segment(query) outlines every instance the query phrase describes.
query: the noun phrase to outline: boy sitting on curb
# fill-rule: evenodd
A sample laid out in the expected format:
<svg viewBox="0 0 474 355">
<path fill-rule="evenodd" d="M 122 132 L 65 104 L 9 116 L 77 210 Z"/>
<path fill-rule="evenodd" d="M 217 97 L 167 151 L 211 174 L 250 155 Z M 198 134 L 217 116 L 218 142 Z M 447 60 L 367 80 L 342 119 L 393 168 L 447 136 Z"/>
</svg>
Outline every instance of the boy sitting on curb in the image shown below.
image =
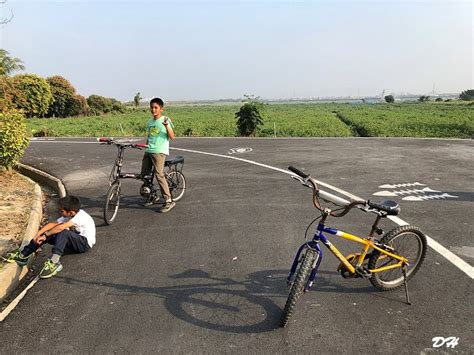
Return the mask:
<svg viewBox="0 0 474 355">
<path fill-rule="evenodd" d="M 89 250 L 96 242 L 96 233 L 95 224 L 91 216 L 83 210 L 80 209 L 81 205 L 80 201 L 77 197 L 71 196 L 67 196 L 58 200 L 58 207 L 60 218 L 55 222 L 50 222 L 40 229 L 34 238 L 21 251 L 18 249 L 7 254 L 6 257 L 1 258 L 5 261 L 11 263 L 15 262 L 20 266 L 25 266 L 34 252 L 45 243 L 53 245 L 52 253 L 52 257 L 46 261 L 40 273 L 40 278 L 48 278 L 53 276 L 62 270 L 62 266 L 59 261 L 61 256 L 65 253 L 83 253 Z"/>
</svg>

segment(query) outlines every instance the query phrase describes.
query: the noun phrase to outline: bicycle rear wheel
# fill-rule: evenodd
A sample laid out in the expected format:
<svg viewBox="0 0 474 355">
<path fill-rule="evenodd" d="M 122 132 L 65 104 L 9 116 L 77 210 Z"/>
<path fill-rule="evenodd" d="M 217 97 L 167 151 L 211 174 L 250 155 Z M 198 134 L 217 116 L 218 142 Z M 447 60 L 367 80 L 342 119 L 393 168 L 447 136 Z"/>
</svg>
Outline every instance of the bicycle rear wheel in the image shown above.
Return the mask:
<svg viewBox="0 0 474 355">
<path fill-rule="evenodd" d="M 172 170 L 166 174 L 166 176 L 169 187 L 170 192 L 172 196 L 173 201 L 177 201 L 181 199 L 183 197 L 186 187 L 186 181 L 184 176 L 180 171 Z"/>
<path fill-rule="evenodd" d="M 296 302 L 303 292 L 316 259 L 317 252 L 314 249 L 308 248 L 305 252 L 296 275 L 295 279 L 293 283 L 282 314 L 280 326 L 285 327 L 294 311 L 296 304 Z"/>
<path fill-rule="evenodd" d="M 395 253 L 408 259 L 408 264 L 406 268 L 406 276 L 408 281 L 414 276 L 421 266 L 426 254 L 427 244 L 426 237 L 420 229 L 416 226 L 404 225 L 396 228 L 387 233 L 381 240 L 381 242 L 393 248 Z M 404 278 L 402 268 L 395 268 L 389 270 L 372 274 L 370 281 L 374 287 L 380 290 L 385 291 L 393 290 L 400 287 L 404 284 Z M 398 263 L 398 261 L 389 257 L 374 249 L 367 265 L 369 270 L 391 265 Z"/>
<path fill-rule="evenodd" d="M 121 187 L 119 182 L 114 182 L 110 187 L 106 195 L 105 203 L 103 213 L 104 220 L 108 225 L 112 224 L 116 217 L 118 212 L 120 201 L 120 191 Z"/>
</svg>

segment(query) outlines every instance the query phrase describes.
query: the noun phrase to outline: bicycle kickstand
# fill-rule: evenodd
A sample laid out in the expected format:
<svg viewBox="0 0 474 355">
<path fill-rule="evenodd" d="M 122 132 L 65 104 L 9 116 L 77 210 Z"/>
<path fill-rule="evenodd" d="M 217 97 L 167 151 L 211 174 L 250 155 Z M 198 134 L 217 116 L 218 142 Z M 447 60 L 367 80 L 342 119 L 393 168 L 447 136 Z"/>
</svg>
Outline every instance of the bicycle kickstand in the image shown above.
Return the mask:
<svg viewBox="0 0 474 355">
<path fill-rule="evenodd" d="M 408 286 L 407 286 L 406 269 L 406 265 L 404 265 L 403 264 L 402 269 L 404 280 L 405 291 L 406 297 L 406 303 L 409 305 L 411 305 L 411 303 L 409 299 Z"/>
</svg>

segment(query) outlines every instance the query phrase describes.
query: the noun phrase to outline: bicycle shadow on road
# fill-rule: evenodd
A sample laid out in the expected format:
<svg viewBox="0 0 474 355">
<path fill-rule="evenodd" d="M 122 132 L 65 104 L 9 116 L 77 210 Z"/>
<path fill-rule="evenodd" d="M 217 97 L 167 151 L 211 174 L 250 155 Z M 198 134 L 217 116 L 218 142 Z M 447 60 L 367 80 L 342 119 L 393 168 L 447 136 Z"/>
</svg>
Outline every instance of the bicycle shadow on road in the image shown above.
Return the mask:
<svg viewBox="0 0 474 355">
<path fill-rule="evenodd" d="M 99 227 L 107 226 L 103 219 L 103 211 L 105 200 L 105 195 L 98 196 L 97 198 L 90 198 L 83 196 L 79 195 L 81 203 L 81 208 L 85 210 L 93 217 L 95 221 L 101 221 L 101 223 L 96 223 L 96 226 Z M 122 196 L 120 202 L 120 209 L 118 213 L 123 213 L 122 209 L 131 209 L 152 210 L 159 208 L 161 204 L 156 204 L 150 207 L 144 207 L 143 204 L 146 200 L 143 198 L 136 196 Z"/>
<path fill-rule="evenodd" d="M 164 298 L 164 304 L 167 310 L 176 317 L 186 322 L 202 328 L 233 333 L 259 333 L 271 331 L 279 328 L 281 313 L 288 294 L 288 289 L 286 285 L 287 270 L 265 270 L 249 274 L 242 280 L 210 276 L 208 272 L 197 269 L 190 269 L 183 272 L 169 276 L 169 279 L 176 280 L 176 285 L 164 287 L 151 287 L 95 281 L 85 281 L 67 277 L 58 276 L 57 278 L 65 283 L 91 288 L 107 288 L 111 290 L 111 294 L 121 296 L 146 294 Z M 346 293 L 366 293 L 368 288 L 350 288 L 344 287 L 338 282 L 332 282 L 335 273 L 322 271 L 318 278 L 314 293 L 321 292 Z"/>
</svg>

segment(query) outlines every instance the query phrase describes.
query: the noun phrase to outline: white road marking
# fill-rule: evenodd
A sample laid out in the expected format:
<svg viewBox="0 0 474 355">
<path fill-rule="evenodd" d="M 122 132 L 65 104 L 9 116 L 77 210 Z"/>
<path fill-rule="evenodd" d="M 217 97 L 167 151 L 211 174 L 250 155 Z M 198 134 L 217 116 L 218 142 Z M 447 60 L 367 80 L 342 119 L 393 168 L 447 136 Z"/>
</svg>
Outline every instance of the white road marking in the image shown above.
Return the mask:
<svg viewBox="0 0 474 355">
<path fill-rule="evenodd" d="M 474 279 L 474 268 L 449 250 L 431 238 L 427 236 L 428 245 L 471 278 Z M 218 157 L 240 161 L 258 166 L 277 171 L 290 175 L 294 175 L 292 172 L 260 163 L 254 161 L 233 156 L 219 154 L 193 150 L 180 148 L 170 147 L 171 150 L 175 150 Z M 348 197 L 354 200 L 361 200 L 361 198 L 329 184 L 316 180 L 318 184 L 319 184 Z M 398 225 L 407 225 L 408 223 L 395 216 L 389 216 L 388 218 Z M 95 144 L 99 142 L 51 141 L 45 141 L 48 143 L 77 143 L 82 144 L 86 143 Z M 420 186 L 426 185 L 418 183 L 414 183 L 407 186 Z M 380 188 L 390 188 L 386 185 L 381 185 Z M 399 187 L 399 185 L 408 185 L 406 184 L 398 184 L 393 187 Z M 34 142 L 43 142 L 35 140 Z"/>
<path fill-rule="evenodd" d="M 402 200 L 413 201 L 424 201 L 437 199 L 454 198 L 458 198 L 458 196 L 451 195 L 447 193 L 442 193 L 444 194 L 425 195 L 415 196 L 411 196 L 403 197 Z"/>
<path fill-rule="evenodd" d="M 427 185 L 417 182 L 413 183 L 409 183 L 395 184 L 388 184 L 380 185 L 379 188 L 398 188 L 403 187 L 420 186 L 425 186 Z"/>
<path fill-rule="evenodd" d="M 428 245 L 437 252 L 462 271 L 472 279 L 474 278 L 474 268 L 469 264 L 427 235 Z M 223 158 L 236 160 L 259 166 L 281 172 L 290 175 L 294 175 L 292 172 L 253 161 L 246 159 L 231 156 L 205 152 L 187 149 L 170 147 L 173 150 L 183 151 L 200 154 L 221 157 Z M 318 184 L 319 184 L 355 200 L 363 200 L 363 199 L 326 183 L 316 180 Z M 406 225 L 410 224 L 395 216 L 388 216 L 388 218 L 398 225 Z"/>
<path fill-rule="evenodd" d="M 3 321 L 10 313 L 16 306 L 19 302 L 26 294 L 29 289 L 33 287 L 35 283 L 39 280 L 39 276 L 36 276 L 24 290 L 0 313 L 0 322 L 4 322 Z"/>
<path fill-rule="evenodd" d="M 436 193 L 441 191 L 431 189 L 431 188 L 427 187 L 426 188 L 420 189 L 410 189 L 406 190 L 390 191 L 386 190 L 380 191 L 373 193 L 374 196 L 379 196 L 392 197 L 401 195 L 418 194 L 422 193 L 431 192 Z"/>
</svg>

